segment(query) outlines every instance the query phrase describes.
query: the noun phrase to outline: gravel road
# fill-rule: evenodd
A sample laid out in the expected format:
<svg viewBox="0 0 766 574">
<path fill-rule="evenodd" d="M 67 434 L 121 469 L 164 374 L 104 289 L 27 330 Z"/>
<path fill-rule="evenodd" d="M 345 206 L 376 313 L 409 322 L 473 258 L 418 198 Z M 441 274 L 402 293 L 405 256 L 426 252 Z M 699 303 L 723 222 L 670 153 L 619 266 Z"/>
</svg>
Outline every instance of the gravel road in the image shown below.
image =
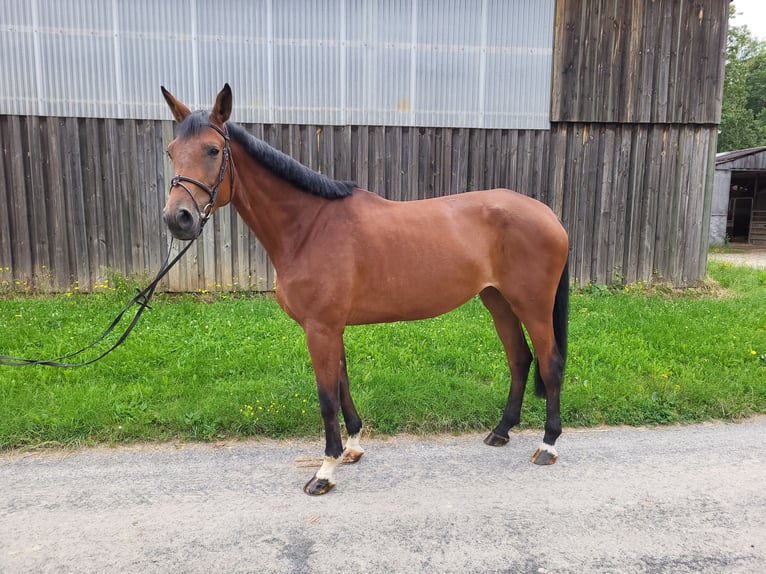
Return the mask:
<svg viewBox="0 0 766 574">
<path fill-rule="evenodd" d="M 713 253 L 709 254 L 709 260 L 727 263 L 738 266 L 746 266 L 758 269 L 766 269 L 766 249 L 747 246 L 745 247 L 738 247 L 736 251 L 729 253 Z"/>
<path fill-rule="evenodd" d="M 641 429 L 614 428 L 580 431 L 566 429 L 558 444 L 560 461 L 552 467 L 537 467 L 527 461 L 539 442 L 539 433 L 516 433 L 505 449 L 483 446 L 480 435 L 428 438 L 401 437 L 365 442 L 367 453 L 358 464 L 338 469 L 336 489 L 324 497 L 308 498 L 301 490 L 322 450 L 321 442 L 246 441 L 217 444 L 158 445 L 4 454 L 0 456 L 0 573 L 36 572 L 204 573 L 341 572 L 364 573 L 470 572 L 547 573 L 584 572 L 763 573 L 766 566 L 766 416 L 739 422 Z"/>
</svg>

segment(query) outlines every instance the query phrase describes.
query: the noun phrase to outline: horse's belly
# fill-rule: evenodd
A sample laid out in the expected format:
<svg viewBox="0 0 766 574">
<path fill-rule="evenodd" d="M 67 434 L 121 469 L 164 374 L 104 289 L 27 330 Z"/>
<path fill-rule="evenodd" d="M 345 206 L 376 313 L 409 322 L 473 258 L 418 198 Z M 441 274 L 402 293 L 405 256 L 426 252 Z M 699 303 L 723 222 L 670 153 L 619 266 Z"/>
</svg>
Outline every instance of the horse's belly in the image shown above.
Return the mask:
<svg viewBox="0 0 766 574">
<path fill-rule="evenodd" d="M 422 267 L 404 272 L 399 271 L 388 276 L 382 275 L 367 283 L 362 289 L 355 292 L 349 315 L 348 324 L 358 324 L 415 320 L 434 317 L 450 311 L 465 303 L 489 283 L 487 275 L 476 265 L 465 265 L 459 268 L 450 266 L 446 269 L 434 269 L 425 263 Z"/>
</svg>

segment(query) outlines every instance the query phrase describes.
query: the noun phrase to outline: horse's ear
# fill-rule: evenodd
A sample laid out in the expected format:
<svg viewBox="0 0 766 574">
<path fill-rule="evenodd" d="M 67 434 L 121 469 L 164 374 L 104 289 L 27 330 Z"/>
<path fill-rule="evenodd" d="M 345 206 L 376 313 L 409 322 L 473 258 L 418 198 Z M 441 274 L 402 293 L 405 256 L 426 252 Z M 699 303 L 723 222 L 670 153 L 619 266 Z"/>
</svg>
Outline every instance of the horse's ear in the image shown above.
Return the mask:
<svg viewBox="0 0 766 574">
<path fill-rule="evenodd" d="M 230 117 L 232 109 L 232 90 L 227 82 L 224 87 L 217 96 L 211 115 L 211 120 L 218 125 L 223 125 Z"/>
<path fill-rule="evenodd" d="M 162 93 L 177 123 L 181 123 L 191 112 L 188 107 L 175 98 L 164 86 L 161 86 Z"/>
</svg>

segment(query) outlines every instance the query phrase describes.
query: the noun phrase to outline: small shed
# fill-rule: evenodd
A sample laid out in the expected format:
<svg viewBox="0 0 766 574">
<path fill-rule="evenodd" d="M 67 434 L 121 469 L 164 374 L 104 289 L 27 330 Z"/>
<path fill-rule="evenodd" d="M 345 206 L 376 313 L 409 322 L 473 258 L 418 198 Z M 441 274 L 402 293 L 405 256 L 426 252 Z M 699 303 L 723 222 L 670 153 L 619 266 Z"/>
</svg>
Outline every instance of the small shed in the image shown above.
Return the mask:
<svg viewBox="0 0 766 574">
<path fill-rule="evenodd" d="M 723 245 L 727 237 L 733 242 L 766 246 L 766 146 L 720 153 L 716 155 L 713 204 L 711 212 L 710 245 Z"/>
</svg>

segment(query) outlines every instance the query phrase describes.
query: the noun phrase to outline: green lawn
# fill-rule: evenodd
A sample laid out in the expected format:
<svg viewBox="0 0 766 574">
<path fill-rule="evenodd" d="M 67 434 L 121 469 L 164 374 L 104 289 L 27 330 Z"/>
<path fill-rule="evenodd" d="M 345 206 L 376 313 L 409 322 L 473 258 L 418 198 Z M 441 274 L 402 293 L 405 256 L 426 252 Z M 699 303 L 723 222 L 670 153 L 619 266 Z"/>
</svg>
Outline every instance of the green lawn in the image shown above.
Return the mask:
<svg viewBox="0 0 766 574">
<path fill-rule="evenodd" d="M 236 436 L 320 436 L 322 429 L 312 372 L 302 332 L 269 297 L 243 296 L 159 296 L 124 346 L 93 366 L 76 369 L 37 367 L 0 367 L 0 449 L 177 438 L 206 440 Z M 766 410 L 766 272 L 713 264 L 709 273 L 725 291 L 724 297 L 689 291 L 682 294 L 649 293 L 638 285 L 620 289 L 592 288 L 572 294 L 570 305 L 570 353 L 562 401 L 564 426 L 685 422 L 741 417 Z M 484 430 L 496 425 L 509 387 L 506 361 L 487 312 L 477 299 L 450 314 L 428 321 L 348 328 L 346 337 L 352 392 L 367 430 L 380 433 Z M 124 288 L 115 292 L 36 297 L 7 294 L 0 298 L 0 354 L 50 358 L 80 347 L 104 329 L 131 294 Z M 531 383 L 523 414 L 525 427 L 542 428 L 545 402 L 531 396 Z"/>
</svg>

